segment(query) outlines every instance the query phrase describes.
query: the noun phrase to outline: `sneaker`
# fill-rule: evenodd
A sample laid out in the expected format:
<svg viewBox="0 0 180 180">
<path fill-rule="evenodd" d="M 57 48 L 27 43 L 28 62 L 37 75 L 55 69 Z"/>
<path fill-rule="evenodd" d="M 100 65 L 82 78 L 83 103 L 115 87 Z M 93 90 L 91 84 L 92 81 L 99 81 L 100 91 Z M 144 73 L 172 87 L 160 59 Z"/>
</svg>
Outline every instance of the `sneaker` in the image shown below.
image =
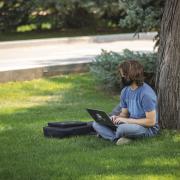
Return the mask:
<svg viewBox="0 0 180 180">
<path fill-rule="evenodd" d="M 99 134 L 97 134 L 95 135 L 99 138 L 101 138 L 103 137 Z"/>
<path fill-rule="evenodd" d="M 116 143 L 116 145 L 118 145 L 129 144 L 132 140 L 127 138 L 121 137 L 123 138 L 119 138 Z"/>
</svg>

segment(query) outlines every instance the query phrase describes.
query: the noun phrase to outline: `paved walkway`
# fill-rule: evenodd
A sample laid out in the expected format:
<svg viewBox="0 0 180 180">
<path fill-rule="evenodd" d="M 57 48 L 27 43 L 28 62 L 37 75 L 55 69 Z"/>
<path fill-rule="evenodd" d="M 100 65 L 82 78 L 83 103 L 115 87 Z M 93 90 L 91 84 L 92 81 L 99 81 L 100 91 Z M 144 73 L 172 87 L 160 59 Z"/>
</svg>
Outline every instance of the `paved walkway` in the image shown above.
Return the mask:
<svg viewBox="0 0 180 180">
<path fill-rule="evenodd" d="M 22 70 L 29 69 L 56 66 L 62 65 L 75 64 L 88 63 L 92 61 L 95 56 L 101 53 L 101 48 L 109 51 L 122 52 L 123 49 L 127 48 L 131 50 L 138 51 L 153 51 L 154 44 L 153 39 L 155 33 L 147 33 L 145 34 L 140 34 L 140 38 L 134 37 L 133 38 L 133 34 L 105 35 L 101 36 L 78 37 L 74 38 L 58 38 L 38 40 L 19 41 L 11 42 L 0 42 L 0 70 L 1 74 L 6 71 Z"/>
</svg>

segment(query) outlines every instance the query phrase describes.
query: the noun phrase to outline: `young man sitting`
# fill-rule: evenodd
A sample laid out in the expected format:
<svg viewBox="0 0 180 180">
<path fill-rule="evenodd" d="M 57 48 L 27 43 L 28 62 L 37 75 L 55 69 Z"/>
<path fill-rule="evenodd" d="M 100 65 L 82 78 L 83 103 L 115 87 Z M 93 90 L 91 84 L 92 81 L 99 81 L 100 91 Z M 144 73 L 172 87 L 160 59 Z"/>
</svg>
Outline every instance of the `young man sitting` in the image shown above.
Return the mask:
<svg viewBox="0 0 180 180">
<path fill-rule="evenodd" d="M 158 121 L 157 106 L 157 98 L 155 93 L 149 85 L 144 82 L 144 70 L 142 65 L 137 61 L 126 61 L 119 65 L 118 68 L 122 78 L 122 82 L 125 86 L 121 92 L 120 99 L 120 105 L 122 109 L 120 115 L 115 115 L 111 117 L 112 121 L 117 127 L 115 131 L 108 127 L 100 124 L 96 122 L 93 122 L 93 127 L 98 134 L 102 137 L 116 143 L 118 145 L 122 144 L 129 143 L 131 139 L 145 137 L 150 137 L 154 136 L 158 133 L 159 129 Z"/>
</svg>

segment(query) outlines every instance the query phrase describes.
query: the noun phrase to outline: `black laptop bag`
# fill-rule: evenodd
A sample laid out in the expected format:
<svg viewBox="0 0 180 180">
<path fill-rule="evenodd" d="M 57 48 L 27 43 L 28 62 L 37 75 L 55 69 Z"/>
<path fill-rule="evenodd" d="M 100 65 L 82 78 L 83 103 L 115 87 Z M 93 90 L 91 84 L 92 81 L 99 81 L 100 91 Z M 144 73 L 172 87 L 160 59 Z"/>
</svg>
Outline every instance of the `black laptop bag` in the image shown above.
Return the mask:
<svg viewBox="0 0 180 180">
<path fill-rule="evenodd" d="M 82 135 L 91 135 L 96 134 L 92 126 L 92 122 L 82 122 L 74 121 L 71 121 L 67 122 L 49 122 L 48 125 L 49 126 L 43 127 L 44 136 L 47 137 L 63 138 L 71 136 Z"/>
</svg>

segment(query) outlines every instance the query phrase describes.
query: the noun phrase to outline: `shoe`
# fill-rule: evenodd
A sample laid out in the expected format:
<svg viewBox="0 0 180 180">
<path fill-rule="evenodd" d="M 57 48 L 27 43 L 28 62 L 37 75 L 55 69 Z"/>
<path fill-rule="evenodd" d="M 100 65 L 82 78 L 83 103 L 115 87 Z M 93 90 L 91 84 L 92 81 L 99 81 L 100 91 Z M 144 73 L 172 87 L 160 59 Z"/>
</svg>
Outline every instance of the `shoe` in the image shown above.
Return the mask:
<svg viewBox="0 0 180 180">
<path fill-rule="evenodd" d="M 116 143 L 116 145 L 120 145 L 129 144 L 132 140 L 127 138 L 121 137 L 123 138 L 119 138 Z"/>
<path fill-rule="evenodd" d="M 97 134 L 95 135 L 99 138 L 101 138 L 103 137 L 99 134 Z"/>
</svg>

